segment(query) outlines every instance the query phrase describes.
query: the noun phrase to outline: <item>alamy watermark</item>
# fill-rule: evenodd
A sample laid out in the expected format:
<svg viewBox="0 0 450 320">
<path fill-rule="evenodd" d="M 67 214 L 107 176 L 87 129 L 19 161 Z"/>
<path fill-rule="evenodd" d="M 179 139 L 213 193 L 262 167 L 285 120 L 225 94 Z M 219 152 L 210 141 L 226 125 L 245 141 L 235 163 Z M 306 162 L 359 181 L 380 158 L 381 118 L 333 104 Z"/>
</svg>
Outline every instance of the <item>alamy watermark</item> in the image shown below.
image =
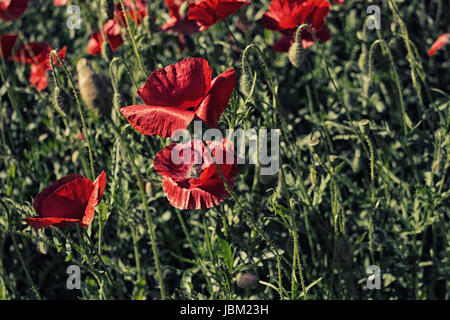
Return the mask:
<svg viewBox="0 0 450 320">
<path fill-rule="evenodd" d="M 172 149 L 171 155 L 171 159 L 174 164 L 201 164 L 206 161 L 212 162 L 213 160 L 210 155 L 209 150 L 202 151 L 202 147 L 195 144 L 207 141 L 222 142 L 225 137 L 226 141 L 225 151 L 222 143 L 211 143 L 209 146 L 214 155 L 214 159 L 217 164 L 247 164 L 246 149 L 248 140 L 248 164 L 260 164 L 260 175 L 275 175 L 279 169 L 280 137 L 280 129 L 272 129 L 260 128 L 259 130 L 253 129 L 227 129 L 224 136 L 220 130 L 211 128 L 204 131 L 202 129 L 202 121 L 194 121 L 194 128 L 193 143 L 191 143 L 192 137 L 190 132 L 185 129 L 178 129 L 171 135 L 172 142 L 178 142 L 177 146 Z M 221 150 L 226 152 L 216 152 Z"/>
</svg>

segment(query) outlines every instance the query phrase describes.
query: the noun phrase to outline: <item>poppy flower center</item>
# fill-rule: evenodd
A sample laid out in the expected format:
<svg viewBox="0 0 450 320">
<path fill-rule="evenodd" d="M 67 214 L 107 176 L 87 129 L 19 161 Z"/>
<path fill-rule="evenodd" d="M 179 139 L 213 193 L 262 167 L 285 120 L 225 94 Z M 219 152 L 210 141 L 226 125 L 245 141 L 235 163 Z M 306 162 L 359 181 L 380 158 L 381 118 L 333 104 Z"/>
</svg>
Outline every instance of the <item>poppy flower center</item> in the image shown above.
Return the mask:
<svg viewBox="0 0 450 320">
<path fill-rule="evenodd" d="M 191 179 L 195 179 L 199 178 L 202 172 L 201 164 L 194 164 L 190 169 L 187 175 L 187 177 Z"/>
</svg>

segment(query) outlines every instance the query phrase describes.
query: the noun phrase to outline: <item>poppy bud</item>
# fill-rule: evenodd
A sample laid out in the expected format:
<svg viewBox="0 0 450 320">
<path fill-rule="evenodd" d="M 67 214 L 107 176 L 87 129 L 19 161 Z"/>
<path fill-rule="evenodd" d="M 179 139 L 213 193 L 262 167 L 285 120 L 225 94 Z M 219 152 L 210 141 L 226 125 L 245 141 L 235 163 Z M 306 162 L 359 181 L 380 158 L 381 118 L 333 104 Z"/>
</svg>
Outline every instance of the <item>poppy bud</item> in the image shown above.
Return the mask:
<svg viewBox="0 0 450 320">
<path fill-rule="evenodd" d="M 83 58 L 77 62 L 77 72 L 80 95 L 85 104 L 96 114 L 100 114 L 106 116 L 110 114 L 112 105 L 112 89 L 104 76 L 94 71 L 87 59 Z"/>
<path fill-rule="evenodd" d="M 69 96 L 66 91 L 58 86 L 56 86 L 53 95 L 53 105 L 56 111 L 62 116 L 67 116 L 70 110 L 70 100 Z"/>
<path fill-rule="evenodd" d="M 106 14 L 109 20 L 114 18 L 114 1 L 112 0 L 102 0 L 102 7 Z"/>
<path fill-rule="evenodd" d="M 304 59 L 304 49 L 301 40 L 293 43 L 289 49 L 288 56 L 291 63 L 293 65 L 298 68 L 299 68 L 302 63 Z"/>
<path fill-rule="evenodd" d="M 108 42 L 107 41 L 103 41 L 102 45 L 102 49 L 101 53 L 103 58 L 108 62 L 113 58 L 113 52 Z"/>
<path fill-rule="evenodd" d="M 257 286 L 259 282 L 258 277 L 252 274 L 248 273 L 239 273 L 237 277 L 237 283 L 240 288 L 247 289 L 251 289 Z"/>
<path fill-rule="evenodd" d="M 240 88 L 241 92 L 245 94 L 247 97 L 250 93 L 250 84 L 248 70 L 246 73 L 246 68 L 244 68 L 239 81 Z"/>
<path fill-rule="evenodd" d="M 113 101 L 114 109 L 118 110 L 120 109 L 122 104 L 122 100 L 120 94 L 121 93 L 115 92 L 113 96 Z"/>
</svg>

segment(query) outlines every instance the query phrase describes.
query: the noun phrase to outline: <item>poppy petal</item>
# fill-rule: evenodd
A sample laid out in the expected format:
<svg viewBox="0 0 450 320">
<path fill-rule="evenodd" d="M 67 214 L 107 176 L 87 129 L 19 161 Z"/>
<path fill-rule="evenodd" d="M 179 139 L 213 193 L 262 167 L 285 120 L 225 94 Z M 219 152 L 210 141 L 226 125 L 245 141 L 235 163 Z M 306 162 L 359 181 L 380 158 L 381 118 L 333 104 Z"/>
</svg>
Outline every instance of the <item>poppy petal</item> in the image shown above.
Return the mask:
<svg viewBox="0 0 450 320">
<path fill-rule="evenodd" d="M 16 20 L 20 18 L 24 13 L 26 11 L 28 4 L 28 0 L 4 0 L 0 1 L 0 18 L 6 21 Z"/>
<path fill-rule="evenodd" d="M 91 194 L 94 187 L 93 183 L 88 179 L 84 178 L 80 178 L 64 184 L 43 199 L 40 208 L 39 216 L 43 218 L 60 218 L 81 219 L 83 216 Z"/>
<path fill-rule="evenodd" d="M 447 34 L 442 34 L 433 44 L 429 50 L 428 53 L 429 56 L 431 56 L 435 55 L 437 51 L 447 44 L 450 44 L 450 33 L 445 33 Z"/>
<path fill-rule="evenodd" d="M 198 108 L 195 111 L 196 116 L 206 123 L 210 128 L 217 128 L 217 123 L 228 104 L 230 97 L 235 86 L 236 76 L 234 69 L 231 68 L 218 76 L 212 81 L 211 88 L 209 92 Z"/>
<path fill-rule="evenodd" d="M 103 36 L 102 35 L 101 31 L 97 31 L 92 34 L 91 37 L 88 42 L 87 49 L 88 54 L 95 56 L 100 55 L 102 51 Z"/>
<path fill-rule="evenodd" d="M 46 72 L 41 64 L 32 64 L 31 67 L 30 81 L 32 85 L 34 85 L 38 91 L 42 91 L 48 87 L 48 79 L 46 73 Z"/>
<path fill-rule="evenodd" d="M 80 220 L 78 219 L 62 218 L 42 218 L 31 217 L 23 219 L 25 222 L 32 227 L 38 229 L 53 226 L 62 228 L 70 226 L 80 222 Z"/>
<path fill-rule="evenodd" d="M 38 215 L 41 213 L 40 209 L 42 202 L 45 198 L 56 190 L 61 186 L 69 182 L 77 179 L 84 178 L 82 175 L 76 174 L 70 174 L 58 180 L 43 190 L 35 197 L 33 205 L 35 210 Z"/>
<path fill-rule="evenodd" d="M 206 94 L 209 90 L 211 85 L 212 70 L 209 66 L 208 61 L 202 58 L 187 58 L 177 63 L 155 71 L 149 76 L 144 85 L 137 92 L 145 104 L 153 106 L 176 107 L 186 109 L 196 107 L 203 99 Z"/>
<path fill-rule="evenodd" d="M 181 186 L 175 181 L 168 177 L 163 177 L 162 184 L 163 190 L 170 204 L 178 209 L 187 210 L 204 210 L 218 205 L 228 197 L 228 194 L 222 184 L 221 187 L 218 182 L 215 189 L 214 187 L 214 192 L 207 191 L 200 188 L 185 188 Z"/>
<path fill-rule="evenodd" d="M 122 45 L 124 41 L 121 35 L 121 29 L 120 25 L 116 23 L 114 19 L 109 19 L 104 25 L 104 31 L 108 42 L 112 50 L 115 51 Z"/>
<path fill-rule="evenodd" d="M 120 109 L 121 112 L 134 129 L 146 135 L 158 135 L 162 137 L 170 137 L 176 129 L 186 129 L 194 117 L 194 112 L 186 110 L 168 107 L 156 107 L 141 105 L 132 105 Z"/>
<path fill-rule="evenodd" d="M 9 56 L 17 40 L 18 36 L 18 34 L 14 34 L 10 33 L 12 34 L 1 34 L 0 37 L 0 58 L 4 57 L 5 56 Z"/>
<path fill-rule="evenodd" d="M 91 193 L 85 210 L 84 215 L 81 220 L 81 226 L 86 227 L 92 223 L 95 213 L 95 207 L 101 200 L 103 196 L 103 192 L 106 184 L 106 174 L 103 170 L 102 172 L 94 182 L 94 187 Z"/>
</svg>

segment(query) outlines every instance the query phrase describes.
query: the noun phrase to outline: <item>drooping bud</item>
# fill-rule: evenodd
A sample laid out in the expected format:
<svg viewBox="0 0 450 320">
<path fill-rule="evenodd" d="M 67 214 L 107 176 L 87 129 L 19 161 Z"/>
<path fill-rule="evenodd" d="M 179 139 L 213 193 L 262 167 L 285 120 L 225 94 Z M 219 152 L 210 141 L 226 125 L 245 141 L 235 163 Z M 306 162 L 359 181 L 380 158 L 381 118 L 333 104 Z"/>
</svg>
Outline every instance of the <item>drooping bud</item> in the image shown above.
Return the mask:
<svg viewBox="0 0 450 320">
<path fill-rule="evenodd" d="M 114 109 L 119 110 L 121 108 L 122 104 L 122 99 L 120 93 L 116 92 L 115 92 L 113 96 L 113 103 Z"/>
<path fill-rule="evenodd" d="M 108 82 L 104 76 L 94 71 L 87 59 L 83 58 L 78 61 L 77 66 L 78 85 L 79 87 L 80 95 L 85 104 L 97 115 L 101 114 L 107 116 L 110 114 L 112 105 L 112 90 Z"/>
<path fill-rule="evenodd" d="M 253 274 L 249 273 L 239 273 L 237 277 L 237 283 L 240 288 L 247 289 L 251 289 L 255 288 L 258 284 L 259 282 L 258 277 Z"/>
<path fill-rule="evenodd" d="M 66 91 L 57 85 L 53 93 L 53 105 L 56 111 L 62 116 L 66 116 L 69 114 L 70 108 L 70 98 Z"/>
<path fill-rule="evenodd" d="M 298 68 L 300 67 L 304 59 L 305 54 L 304 50 L 301 39 L 300 41 L 293 43 L 289 49 L 288 54 L 289 59 L 292 65 L 293 65 Z"/>
<path fill-rule="evenodd" d="M 102 3 L 102 7 L 108 18 L 109 19 L 113 19 L 114 17 L 114 1 L 112 0 L 102 0 L 101 3 Z"/>
<path fill-rule="evenodd" d="M 315 187 L 317 184 L 317 172 L 315 168 L 313 167 L 315 166 L 310 166 L 310 179 L 311 185 Z"/>
</svg>

